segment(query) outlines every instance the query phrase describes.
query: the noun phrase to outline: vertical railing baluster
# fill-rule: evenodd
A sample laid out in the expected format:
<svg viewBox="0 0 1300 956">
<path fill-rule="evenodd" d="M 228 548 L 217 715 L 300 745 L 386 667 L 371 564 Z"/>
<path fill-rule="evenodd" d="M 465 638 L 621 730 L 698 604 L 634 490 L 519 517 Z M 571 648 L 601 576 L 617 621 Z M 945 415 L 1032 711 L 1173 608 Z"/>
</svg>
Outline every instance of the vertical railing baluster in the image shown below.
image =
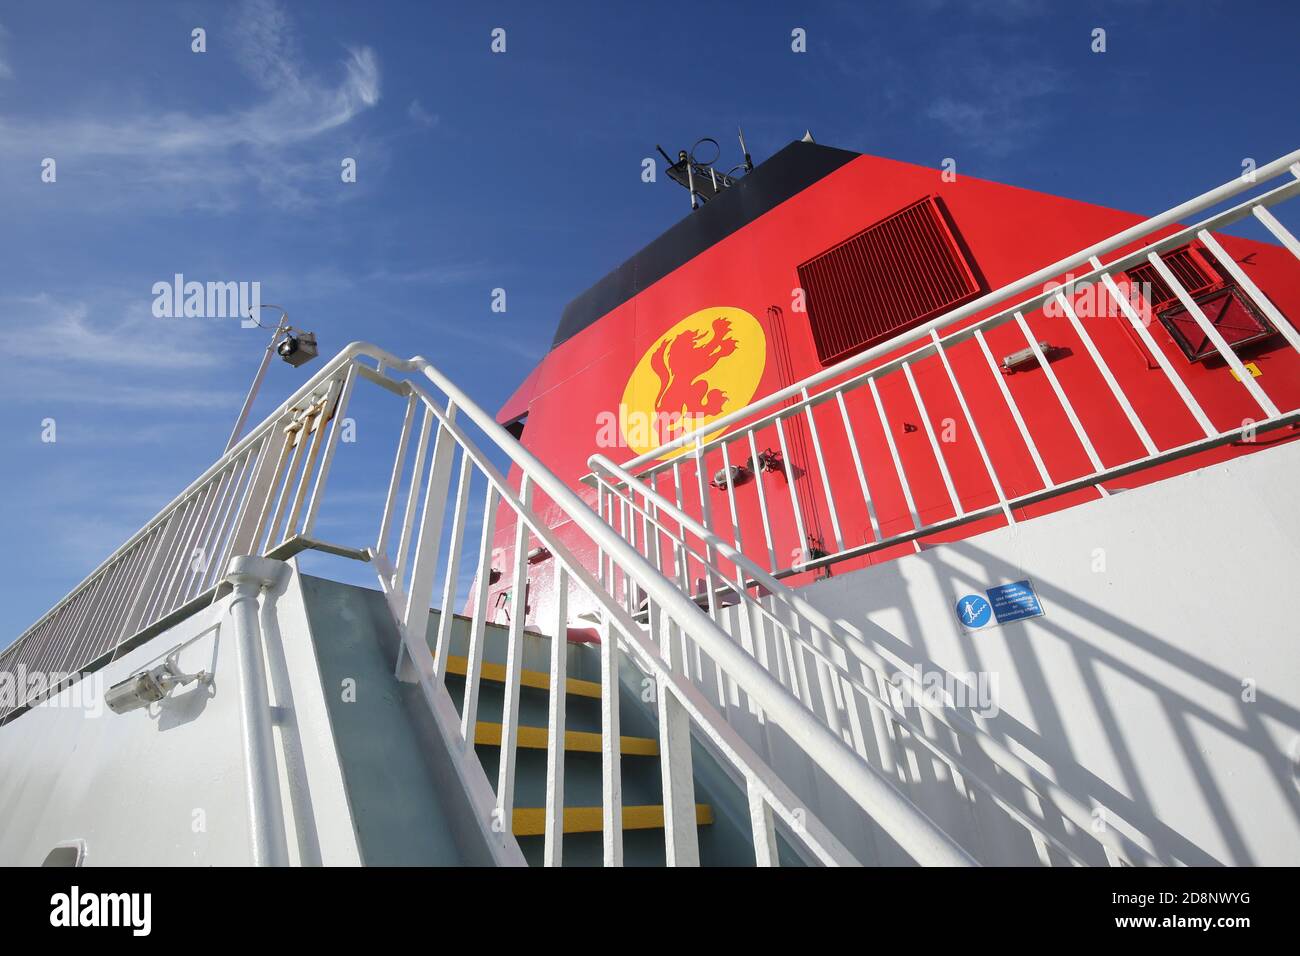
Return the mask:
<svg viewBox="0 0 1300 956">
<path fill-rule="evenodd" d="M 602 521 L 607 523 L 607 500 L 609 495 L 606 482 L 598 476 L 596 480 L 597 494 L 597 512 Z M 608 589 L 605 553 L 603 546 L 597 545 L 597 579 L 603 589 Z"/>
<path fill-rule="evenodd" d="M 463 451 L 453 514 L 453 520 L 439 612 L 439 620 L 434 658 L 434 681 L 440 685 L 444 680 L 452 640 L 459 570 L 461 566 L 471 482 L 473 474 L 473 463 L 467 451 Z"/>
<path fill-rule="evenodd" d="M 221 556 L 233 530 L 241 497 L 246 491 L 247 483 L 255 467 L 254 447 L 250 447 L 243 455 L 228 490 L 228 497 L 224 503 L 212 536 L 205 546 L 206 568 L 198 578 L 196 594 L 201 593 L 216 585 L 222 574 Z"/>
<path fill-rule="evenodd" d="M 619 655 L 617 635 L 610 624 L 608 612 L 601 610 L 599 661 L 600 659 L 602 770 L 602 827 L 603 861 L 605 866 L 623 866 L 623 822 L 619 698 Z"/>
<path fill-rule="evenodd" d="M 870 494 L 860 451 L 847 409 L 842 390 L 836 390 L 836 397 L 845 431 L 847 443 L 852 457 L 870 524 L 873 541 L 881 539 L 881 532 L 875 507 Z"/>
<path fill-rule="evenodd" d="M 763 471 L 757 449 L 754 430 L 751 428 L 746 430 L 754 471 L 753 477 L 756 485 L 756 491 L 759 504 L 762 528 L 769 559 L 769 569 L 772 573 L 777 571 L 777 562 L 763 479 Z"/>
<path fill-rule="evenodd" d="M 472 750 L 475 738 L 479 693 L 484 653 L 487 607 L 498 496 L 498 492 L 489 477 L 486 491 L 482 522 L 477 574 L 474 585 L 471 623 L 467 653 L 467 663 L 463 705 L 461 716 L 461 736 L 466 748 Z M 502 826 L 510 828 L 512 821 L 501 821 Z"/>
<path fill-rule="evenodd" d="M 160 575 L 164 554 L 170 549 L 172 540 L 178 532 L 179 522 L 179 507 L 163 520 L 162 529 L 155 538 L 149 559 L 136 592 L 136 596 L 127 614 L 118 643 L 140 630 L 142 626 L 141 622 L 147 613 L 147 606 L 152 594 L 156 580 Z"/>
<path fill-rule="evenodd" d="M 642 520 L 641 539 L 642 548 L 640 549 L 644 557 L 659 571 L 658 554 L 658 534 L 652 522 L 652 506 L 648 497 L 643 497 L 644 510 L 641 515 Z M 629 495 L 635 503 L 636 497 L 636 489 L 628 488 Z M 651 488 L 653 486 L 653 477 L 650 477 Z"/>
<path fill-rule="evenodd" d="M 630 614 L 635 614 L 633 587 L 632 582 L 626 571 L 621 565 L 616 565 L 615 573 L 622 586 L 622 601 L 625 609 Z M 625 541 L 629 540 L 629 516 L 627 502 L 621 495 L 617 495 L 619 514 L 619 523 L 618 528 L 619 534 Z"/>
<path fill-rule="evenodd" d="M 914 400 L 926 434 L 931 446 L 943 482 L 956 516 L 960 516 L 964 513 L 939 442 L 935 434 L 929 414 L 908 362 L 902 361 L 901 367 Z"/>
<path fill-rule="evenodd" d="M 524 626 L 527 612 L 528 570 L 527 554 L 530 535 L 525 516 L 531 510 L 533 490 L 529 475 L 523 474 L 519 492 L 521 507 L 516 513 L 510 604 L 510 618 L 508 626 L 498 773 L 497 806 L 499 817 L 508 826 L 513 819 L 520 702 L 520 684 L 522 672 Z"/>
<path fill-rule="evenodd" d="M 546 814 L 543 859 L 544 866 L 559 867 L 562 863 L 564 816 L 564 793 L 567 681 L 567 610 L 569 582 L 567 569 L 557 556 L 555 565 L 554 624 L 551 642 L 547 735 Z"/>
<path fill-rule="evenodd" d="M 1141 442 L 1148 455 L 1156 455 L 1158 451 L 1147 430 L 1137 415 L 1126 394 L 1115 378 L 1111 370 L 1102 357 L 1094 342 L 1077 315 L 1069 298 L 1062 293 L 1058 293 L 1055 299 L 1090 356 Z"/>
<path fill-rule="evenodd" d="M 690 558 L 685 545 L 685 529 L 679 526 L 680 549 L 676 553 L 680 559 L 676 566 L 676 574 L 681 590 L 688 595 L 693 592 Z M 684 505 L 683 485 L 680 467 L 680 457 L 675 457 L 672 462 L 671 471 L 673 477 L 674 493 L 673 499 L 678 509 L 683 509 Z"/>
<path fill-rule="evenodd" d="M 1207 437 L 1214 437 L 1218 432 L 1179 374 L 1175 371 L 1164 350 L 1155 341 L 1133 304 L 1129 295 L 1125 295 L 1109 273 L 1102 273 L 1102 279 L 1112 299 L 1116 303 L 1151 355 L 1160 367 L 1167 379 Z M 1096 269 L 1102 269 L 1102 262 L 1093 256 L 1090 262 Z"/>
<path fill-rule="evenodd" d="M 1002 485 L 993 466 L 991 459 L 954 371 L 950 363 L 937 331 L 932 329 L 931 336 L 937 354 L 943 366 L 985 467 L 1008 523 L 1014 523 L 1014 518 Z"/>
<path fill-rule="evenodd" d="M 797 534 L 799 552 L 802 558 L 798 564 L 802 565 L 810 557 L 809 542 L 798 497 L 793 467 L 785 434 L 782 417 L 778 415 L 775 420 L 782 460 L 784 467 Z"/>
<path fill-rule="evenodd" d="M 445 424 L 440 423 L 435 441 L 424 495 L 420 529 L 410 578 L 404 622 L 407 633 L 423 641 L 427 632 L 429 607 L 432 601 L 432 587 L 436 572 L 451 473 L 457 442 L 450 429 L 455 423 L 457 408 L 449 401 L 446 410 Z"/>
<path fill-rule="evenodd" d="M 166 568 L 166 575 L 159 590 L 157 599 L 150 613 L 151 623 L 167 615 L 173 609 L 172 596 L 179 579 L 183 576 L 183 568 L 187 567 L 193 539 L 202 512 L 210 490 L 210 486 L 206 486 L 196 491 L 192 497 L 181 535 L 177 540 L 175 551 L 169 558 Z"/>
<path fill-rule="evenodd" d="M 284 427 L 287 416 L 272 424 L 259 447 L 257 464 L 240 507 L 227 550 L 232 557 L 260 553 L 259 545 L 264 528 L 269 516 L 270 500 L 287 462 L 290 449 L 289 436 Z"/>
<path fill-rule="evenodd" d="M 406 565 L 414 534 L 414 528 L 421 485 L 430 436 L 435 417 L 433 407 L 426 403 L 409 485 L 402 519 L 397 556 L 393 566 L 394 573 L 391 585 L 394 590 L 401 591 L 404 585 Z"/>
<path fill-rule="evenodd" d="M 1200 230 L 1197 235 L 1219 263 L 1232 277 L 1251 299 L 1267 316 L 1275 328 L 1296 351 L 1300 351 L 1300 334 L 1240 266 L 1223 248 L 1207 230 Z"/>
<path fill-rule="evenodd" d="M 1023 315 L 1020 311 L 1015 311 L 1014 316 L 1039 366 L 1042 370 L 1068 419 L 1096 474 L 1103 471 L 1104 467 L 1074 408 Z M 1108 496 L 1108 492 L 1099 482 L 1095 487 L 1103 497 Z"/>
<path fill-rule="evenodd" d="M 711 500 L 708 492 L 709 483 L 702 445 L 702 437 L 697 436 L 693 451 L 696 475 L 696 481 L 701 513 L 701 522 L 707 530 L 713 531 Z M 715 570 L 717 563 L 717 553 L 710 543 L 705 542 L 705 561 L 703 569 L 709 614 L 717 622 L 719 613 L 715 592 Z"/>
<path fill-rule="evenodd" d="M 231 501 L 235 494 L 237 485 L 242 476 L 240 469 L 240 459 L 233 460 L 225 473 L 222 482 L 223 486 L 219 491 L 205 528 L 196 546 L 203 562 L 182 591 L 182 604 L 201 593 L 212 564 L 215 544 L 227 520 Z"/>
<path fill-rule="evenodd" d="M 879 419 L 901 489 L 912 519 L 914 531 L 921 529 L 921 523 L 914 499 L 901 460 L 889 421 L 886 415 L 881 398 L 874 378 L 868 378 L 867 382 L 872 395 Z"/>
<path fill-rule="evenodd" d="M 1213 344 L 1217 352 L 1236 374 L 1241 383 L 1264 412 L 1267 417 L 1272 418 L 1280 414 L 1279 410 L 1255 380 L 1217 329 L 1208 319 L 1198 304 L 1157 253 L 1148 253 L 1148 259 L 1158 272 L 1203 333 Z"/>
<path fill-rule="evenodd" d="M 1300 260 L 1300 242 L 1271 212 L 1268 208 L 1262 205 L 1258 205 L 1252 209 L 1253 215 L 1268 229 L 1270 233 L 1292 253 L 1296 258 Z"/>
<path fill-rule="evenodd" d="M 641 541 L 638 536 L 637 529 L 638 525 L 635 504 L 635 498 L 630 488 L 628 488 L 628 496 L 627 515 L 628 519 L 626 539 L 635 552 L 641 553 Z M 628 584 L 629 596 L 629 614 L 638 615 L 641 602 L 641 589 L 635 579 L 629 579 Z"/>
<path fill-rule="evenodd" d="M 801 393 L 815 457 L 822 484 L 837 551 L 843 551 L 845 546 L 833 493 L 831 488 L 829 471 L 826 466 L 819 435 L 810 401 L 808 388 L 804 388 Z"/>
<path fill-rule="evenodd" d="M 772 811 L 770 806 L 752 778 L 747 781 L 746 788 L 751 830 L 756 859 L 756 865 L 760 867 L 772 867 L 779 866 L 779 855 Z"/>
<path fill-rule="evenodd" d="M 311 536 L 317 515 L 324 496 L 326 486 L 334 455 L 346 422 L 346 418 L 357 375 L 357 364 L 353 364 L 348 367 L 335 407 L 329 434 L 315 479 L 302 525 L 302 535 Z M 326 411 L 322 410 L 322 423 L 318 429 L 324 426 L 323 418 Z"/>
<path fill-rule="evenodd" d="M 733 562 L 735 574 L 737 602 L 736 615 L 740 628 L 739 638 L 742 648 L 766 666 L 766 654 L 758 652 L 762 642 L 756 642 L 745 573 L 740 564 Z M 731 465 L 727 442 L 720 442 L 724 471 L 728 477 L 726 487 L 730 518 L 733 531 L 732 540 L 737 553 L 744 555 L 743 537 L 733 482 L 730 479 Z M 739 689 L 732 682 L 732 703 L 739 705 Z M 751 713 L 756 713 L 757 709 L 751 700 L 750 705 Z"/>
<path fill-rule="evenodd" d="M 315 417 L 312 411 L 313 405 L 304 411 L 300 418 L 291 428 L 296 439 L 292 444 L 293 451 L 283 477 L 283 482 L 264 546 L 267 551 L 276 547 L 283 539 L 280 533 L 282 522 L 287 513 L 295 485 L 294 477 L 300 474 L 301 465 L 310 439 L 311 424 Z"/>
<path fill-rule="evenodd" d="M 693 451 L 702 523 L 707 530 L 713 531 L 712 512 L 707 472 L 702 445 L 702 436 L 697 435 Z M 706 541 L 703 566 L 704 584 L 708 613 L 716 623 L 722 624 L 721 609 L 718 602 L 716 578 L 717 554 L 711 542 Z M 729 701 L 734 706 L 738 704 L 738 695 L 719 662 L 715 661 L 714 668 L 719 705 L 725 710 Z"/>
<path fill-rule="evenodd" d="M 658 505 L 651 502 L 648 497 L 645 499 L 648 515 L 649 531 L 653 536 L 652 554 L 651 559 L 656 570 L 665 577 L 671 577 L 664 571 L 664 559 L 662 543 L 663 533 L 659 512 Z M 658 481 L 659 473 L 650 473 L 650 485 L 657 496 L 658 492 Z"/>
<path fill-rule="evenodd" d="M 388 540 L 392 523 L 394 508 L 400 488 L 418 396 L 413 390 L 408 396 L 405 414 L 394 456 L 394 461 L 375 547 L 376 554 L 387 555 Z"/>
<path fill-rule="evenodd" d="M 700 866 L 689 713 L 661 675 L 656 688 L 664 817 L 666 862 L 670 866 Z M 663 631 L 662 646 L 665 666 L 676 673 L 681 674 L 681 656 L 672 632 L 678 626 L 651 602 L 651 636 Z"/>
<path fill-rule="evenodd" d="M 1003 397 L 1042 481 L 1044 489 L 1051 489 L 1054 485 L 1042 458 L 1022 416 L 1017 403 L 1012 395 L 987 343 L 981 331 L 976 329 L 974 336 L 980 347 L 992 375 Z"/>
</svg>

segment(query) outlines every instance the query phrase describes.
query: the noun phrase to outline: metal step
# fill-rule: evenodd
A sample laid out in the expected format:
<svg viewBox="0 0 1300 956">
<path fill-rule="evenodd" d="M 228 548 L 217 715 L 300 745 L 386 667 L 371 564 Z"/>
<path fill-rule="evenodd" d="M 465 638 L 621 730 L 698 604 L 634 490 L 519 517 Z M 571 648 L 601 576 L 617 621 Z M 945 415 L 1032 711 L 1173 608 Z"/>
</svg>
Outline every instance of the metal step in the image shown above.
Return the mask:
<svg viewBox="0 0 1300 956">
<path fill-rule="evenodd" d="M 600 685 L 592 681 L 570 678 L 566 682 L 566 694 L 596 699 L 600 698 Z M 521 686 L 544 690 L 549 690 L 549 675 L 545 672 L 524 669 L 521 673 Z M 484 661 L 482 665 L 481 679 L 490 681 L 503 682 L 505 678 L 505 665 Z M 468 658 L 461 656 L 448 656 L 447 673 L 462 676 L 466 676 L 468 665 Z"/>
<path fill-rule="evenodd" d="M 564 808 L 563 833 L 597 833 L 603 830 L 602 808 L 598 806 L 568 807 Z M 663 829 L 664 811 L 663 805 L 623 806 L 623 830 Z M 515 836 L 543 836 L 545 832 L 545 807 L 517 808 L 513 810 L 512 829 Z M 696 804 L 696 825 L 710 825 L 714 822 L 712 808 L 706 804 Z"/>
<path fill-rule="evenodd" d="M 564 750 L 575 752 L 601 753 L 601 734 L 579 731 L 566 731 Z M 620 736 L 620 751 L 623 756 L 659 756 L 658 742 L 652 738 L 633 736 Z M 519 747 L 531 749 L 546 750 L 548 743 L 548 733 L 546 727 L 519 726 L 517 742 Z M 502 724 L 481 721 L 476 723 L 475 743 L 496 746 L 501 744 Z"/>
</svg>

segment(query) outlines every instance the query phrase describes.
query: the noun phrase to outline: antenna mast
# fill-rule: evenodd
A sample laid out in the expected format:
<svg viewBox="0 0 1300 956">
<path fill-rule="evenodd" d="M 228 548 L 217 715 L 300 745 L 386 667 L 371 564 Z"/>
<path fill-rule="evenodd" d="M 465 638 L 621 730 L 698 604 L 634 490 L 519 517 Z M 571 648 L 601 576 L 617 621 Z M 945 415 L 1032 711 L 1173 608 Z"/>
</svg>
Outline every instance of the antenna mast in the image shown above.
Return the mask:
<svg viewBox="0 0 1300 956">
<path fill-rule="evenodd" d="M 724 173 L 719 172 L 714 165 L 720 157 L 721 149 L 717 141 L 710 137 L 700 138 L 689 150 L 679 150 L 676 161 L 672 160 L 659 144 L 656 148 L 667 164 L 666 170 L 668 177 L 688 190 L 693 211 L 735 184 L 741 176 L 753 170 L 752 159 L 746 148 L 742 130 L 738 127 L 738 135 L 743 161 Z M 714 156 L 707 161 L 703 161 L 697 153 L 707 144 L 711 144 L 715 150 Z"/>
</svg>

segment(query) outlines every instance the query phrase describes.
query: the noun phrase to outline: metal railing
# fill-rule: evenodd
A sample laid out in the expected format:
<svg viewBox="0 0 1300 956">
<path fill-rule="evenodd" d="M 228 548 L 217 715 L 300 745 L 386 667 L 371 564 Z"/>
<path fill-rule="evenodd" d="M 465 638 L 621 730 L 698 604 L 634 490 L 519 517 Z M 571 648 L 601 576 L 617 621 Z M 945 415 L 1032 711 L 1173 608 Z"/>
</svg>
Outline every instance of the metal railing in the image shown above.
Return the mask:
<svg viewBox="0 0 1300 956">
<path fill-rule="evenodd" d="M 700 648 L 799 747 L 919 863 L 967 865 L 973 861 L 959 846 L 737 646 L 721 627 L 612 530 L 585 502 L 425 359 L 388 360 L 389 368 L 421 373 L 443 397 L 437 400 L 416 383 L 405 383 L 424 414 L 418 432 L 415 474 L 403 502 L 398 478 L 417 426 L 409 410 L 399 440 L 377 548 L 382 584 L 401 626 L 406 660 L 435 710 L 451 652 L 452 614 L 441 613 L 432 651 L 425 636 L 427 607 L 455 608 L 466 567 L 473 569 L 465 689 L 459 712 L 458 744 L 468 752 L 474 745 L 485 650 L 494 541 L 502 509 L 515 520 L 510 564 L 499 571 L 511 582 L 499 771 L 491 813 L 501 834 L 514 818 L 515 753 L 520 727 L 520 694 L 531 546 L 535 540 L 553 563 L 552 610 L 540 628 L 551 636 L 544 861 L 551 866 L 563 862 L 566 650 L 570 620 L 594 620 L 600 639 L 603 862 L 609 866 L 623 861 L 618 657 L 623 653 L 654 683 L 661 761 L 666 859 L 671 866 L 699 863 L 691 742 L 693 734 L 705 742 L 740 779 L 748 798 L 756 863 L 773 866 L 779 861 L 775 824 L 816 863 L 851 864 L 858 862 L 684 675 L 687 648 Z M 522 471 L 515 488 L 468 435 L 471 427 Z M 645 602 L 646 621 L 638 621 L 617 597 L 618 582 L 631 582 Z M 574 555 L 575 534 L 600 552 L 599 577 Z M 551 516 L 557 507 L 568 519 L 563 540 L 534 500 L 541 496 Z M 394 528 L 403 528 L 394 561 L 387 559 L 387 535 Z M 466 550 L 467 528 L 478 523 L 478 545 L 472 556 Z M 471 521 L 471 498 L 482 501 L 478 522 Z M 430 446 L 428 469 L 418 468 Z"/>
<path fill-rule="evenodd" d="M 1300 410 L 1254 376 L 1163 256 L 1196 240 L 1292 350 L 1300 351 L 1300 334 L 1211 232 L 1252 217 L 1298 259 L 1300 243 L 1268 210 L 1300 193 L 1300 150 L 1259 168 L 1253 178 L 1241 177 L 759 400 L 679 435 L 622 466 L 650 489 L 693 514 L 778 578 L 819 569 L 989 519 L 1014 524 L 1019 510 L 1087 488 L 1108 494 L 1102 483 L 1235 442 L 1251 442 L 1267 432 L 1300 423 Z M 1218 428 L 1200 405 L 1189 383 L 1150 334 L 1151 308 L 1129 289 L 1123 272 L 1138 265 L 1153 267 L 1258 411 L 1236 427 Z M 1094 338 L 1059 279 L 1078 270 L 1075 287 L 1105 289 L 1118 314 L 1154 360 L 1171 390 L 1168 398 L 1186 410 L 1199 438 L 1161 448 Z M 1126 461 L 1104 463 L 1077 410 L 1081 396 L 1059 377 L 1025 317 L 1046 306 L 1062 315 L 1080 344 L 1142 453 Z M 1046 463 L 1018 386 L 1004 374 L 985 336 L 1004 325 L 1017 330 L 1043 377 L 1089 464 L 1080 474 L 1053 474 Z M 981 502 L 962 501 L 954 477 L 958 465 L 927 411 L 926 394 L 937 386 L 961 412 L 952 425 L 966 428 L 991 489 Z M 929 447 L 905 462 L 881 397 L 888 384 L 913 401 Z M 715 564 L 712 543 L 700 561 L 686 555 L 677 567 L 669 550 L 659 568 L 700 597 L 734 572 L 734 561 Z M 995 451 L 1029 456 L 1041 486 L 1015 495 L 994 463 Z M 920 471 L 941 479 L 944 501 L 923 519 L 915 491 Z M 888 531 L 877 506 L 882 493 L 899 491 L 911 526 Z M 1266 185 L 1270 187 L 1191 226 L 1160 234 L 1185 219 Z M 966 398 L 978 389 L 1000 397 L 1015 431 L 986 402 L 979 416 Z M 802 463 L 818 476 L 803 475 L 791 454 L 795 430 L 808 437 L 812 459 Z M 731 469 L 747 460 L 753 471 L 754 494 L 737 495 Z M 862 454 L 867 430 L 888 453 L 888 461 Z M 760 461 L 782 473 L 784 487 L 765 487 Z M 728 514 L 714 514 L 710 485 L 725 495 Z M 611 512 L 606 518 L 634 536 L 636 525 Z M 827 467 L 827 453 L 846 451 L 842 467 Z M 821 526 L 823 507 L 830 528 L 823 541 L 812 529 Z M 963 357 L 964 378 L 955 371 L 954 355 Z M 783 543 L 798 542 L 785 558 Z M 993 309 L 985 318 L 955 327 Z"/>
<path fill-rule="evenodd" d="M 1082 834 L 1090 834 L 1111 865 L 1156 864 L 1151 841 L 1112 809 L 1064 790 L 1052 779 L 1055 770 L 1045 762 L 1019 756 L 972 715 L 945 702 L 923 686 L 916 672 L 884 656 L 853 623 L 828 616 L 730 542 L 603 456 L 595 454 L 589 462 L 598 485 L 603 514 L 614 515 L 655 565 L 667 554 L 679 570 L 690 560 L 712 568 L 712 586 L 698 599 L 716 621 L 726 619 L 741 647 L 861 755 L 876 761 L 884 774 L 907 780 L 895 755 L 900 740 L 912 741 L 950 769 L 954 776 L 984 795 L 1029 833 L 1041 862 L 1051 864 L 1054 854 L 1071 865 L 1088 865 L 1078 851 L 1060 840 L 1042 817 L 1043 808 L 1054 807 Z M 1017 800 L 1004 785 L 971 767 L 970 754 L 976 751 L 1022 789 Z M 643 598 L 633 585 L 623 593 L 627 612 L 645 617 Z M 712 683 L 697 656 L 691 676 L 702 684 Z M 719 558 L 734 564 L 733 577 L 718 571 Z M 713 686 L 719 697 L 729 692 L 724 674 Z M 935 734 L 928 721 L 937 721 L 950 735 Z M 1093 824 L 1102 813 L 1108 825 L 1100 830 Z M 686 579 L 679 574 L 678 587 L 687 592 Z M 906 684 L 906 696 L 896 691 Z"/>
<path fill-rule="evenodd" d="M 90 670 L 221 594 L 220 575 L 233 555 L 284 557 L 308 547 L 373 562 L 402 638 L 398 675 L 418 681 L 436 720 L 448 714 L 447 668 L 459 590 L 469 573 L 471 617 L 465 686 L 453 739 L 463 759 L 474 758 L 495 532 L 502 508 L 515 522 L 510 615 L 497 787 L 468 793 L 481 812 L 484 834 L 517 851 L 512 831 L 530 545 L 536 539 L 553 561 L 554 608 L 539 628 L 551 636 L 544 862 L 556 866 L 563 860 L 566 655 L 571 620 L 593 620 L 600 634 L 603 857 L 607 865 L 622 864 L 622 784 L 619 723 L 620 661 L 624 655 L 654 683 L 662 770 L 666 859 L 677 866 L 699 863 L 691 738 L 705 742 L 746 791 L 757 863 L 778 864 L 777 828 L 808 859 L 828 865 L 858 862 L 686 677 L 686 654 L 702 652 L 901 847 L 920 863 L 966 865 L 973 861 L 955 842 L 733 642 L 722 628 L 615 532 L 570 489 L 423 357 L 401 360 L 366 343 L 352 343 L 93 572 L 0 656 L 0 670 L 61 666 L 66 671 Z M 406 399 L 405 410 L 374 547 L 356 548 L 311 538 L 354 385 L 363 378 Z M 522 482 L 515 488 L 469 435 L 472 429 L 491 452 L 521 468 Z M 575 534 L 601 555 L 599 578 L 570 549 Z M 567 518 L 562 541 L 534 501 L 539 495 Z M 643 598 L 646 620 L 639 621 L 616 595 L 620 583 Z M 425 634 L 430 606 L 442 608 L 433 647 Z M 42 697 L 39 692 L 7 714 L 11 718 Z M 475 523 L 469 507 L 476 496 L 483 507 Z M 393 372 L 413 373 L 422 379 L 396 379 Z M 478 523 L 477 548 L 468 528 Z"/>
<path fill-rule="evenodd" d="M 308 545 L 356 373 L 351 354 L 337 356 L 248 435 L 224 455 L 0 654 L 0 671 L 15 675 L 14 685 L 29 689 L 25 697 L 0 707 L 0 719 L 9 719 L 55 690 L 64 681 L 102 665 L 151 632 L 213 600 L 230 557 L 248 554 L 286 556 Z"/>
</svg>

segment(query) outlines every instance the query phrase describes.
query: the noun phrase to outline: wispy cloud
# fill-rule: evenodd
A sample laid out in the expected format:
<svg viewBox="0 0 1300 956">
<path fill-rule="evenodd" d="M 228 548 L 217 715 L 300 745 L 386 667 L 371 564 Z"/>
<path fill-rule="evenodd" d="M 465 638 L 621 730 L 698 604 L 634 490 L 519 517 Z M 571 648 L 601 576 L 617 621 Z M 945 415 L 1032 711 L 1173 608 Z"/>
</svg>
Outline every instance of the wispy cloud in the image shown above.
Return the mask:
<svg viewBox="0 0 1300 956">
<path fill-rule="evenodd" d="M 339 68 L 341 75 L 329 80 L 307 70 L 298 51 L 287 10 L 275 0 L 248 0 L 236 11 L 236 62 L 264 94 L 260 100 L 245 107 L 207 114 L 172 111 L 154 114 L 142 111 L 107 117 L 96 114 L 64 119 L 23 119 L 0 116 L 0 154 L 30 150 L 33 143 L 57 161 L 88 158 L 94 162 L 81 164 L 119 187 L 103 198 L 122 202 L 127 191 L 134 202 L 144 195 L 173 211 L 178 205 L 222 209 L 237 204 L 251 182 L 257 183 L 261 197 L 277 205 L 298 206 L 329 195 L 345 199 L 347 192 L 337 189 L 339 157 L 323 154 L 319 136 L 344 126 L 380 101 L 381 73 L 377 54 L 367 46 L 349 48 Z M 316 177 L 323 187 L 313 192 L 299 185 L 305 171 Z M 333 178 L 320 175 L 328 159 L 334 166 Z"/>
<path fill-rule="evenodd" d="M 5 306 L 8 317 L 0 333 L 0 354 L 13 358 L 56 364 L 126 369 L 156 367 L 169 335 L 158 319 L 141 317 L 129 311 L 119 321 L 92 320 L 90 307 L 83 301 L 60 301 L 46 292 L 34 296 L 14 298 Z M 178 369 L 212 368 L 223 363 L 219 355 L 200 350 L 178 351 L 168 349 L 168 367 Z"/>
<path fill-rule="evenodd" d="M 175 409 L 197 410 L 237 408 L 240 395 L 220 380 L 219 373 L 229 358 L 223 350 L 204 347 L 203 336 L 187 329 L 187 347 L 176 348 L 178 320 L 158 320 L 149 313 L 146 299 L 132 308 L 110 292 L 97 294 L 98 308 L 79 300 L 64 300 L 43 292 L 34 296 L 0 299 L 7 319 L 0 331 L 0 352 L 10 363 L 0 382 L 0 399 L 13 403 L 55 406 L 153 408 L 169 420 Z M 202 382 L 208 377 L 219 383 L 207 388 Z M 166 424 L 159 416 L 150 425 Z"/>
<path fill-rule="evenodd" d="M 924 112 L 927 118 L 947 129 L 962 144 L 995 156 L 1007 155 L 1036 137 L 1052 121 L 1051 98 L 1064 87 L 1064 72 L 1049 63 L 1003 55 L 972 42 L 962 44 L 946 60 L 953 65 L 945 70 L 937 93 Z"/>
<path fill-rule="evenodd" d="M 437 125 L 439 121 L 439 117 L 428 112 L 423 106 L 418 99 L 413 99 L 408 108 L 408 116 L 418 125 L 427 128 L 431 128 Z"/>
<path fill-rule="evenodd" d="M 152 409 L 158 415 L 178 418 L 200 412 L 230 411 L 239 407 L 243 394 L 226 383 L 216 387 L 187 386 L 172 379 L 152 377 L 130 378 L 120 375 L 86 374 L 73 368 L 39 367 L 18 368 L 0 379 L 0 399 L 12 404 L 24 403 L 52 409 L 71 407 L 95 411 L 107 408 Z M 125 427 L 121 421 L 113 427 Z"/>
<path fill-rule="evenodd" d="M 8 32 L 4 25 L 0 23 L 0 80 L 11 78 L 13 75 L 13 71 L 7 59 L 7 47 Z"/>
</svg>

